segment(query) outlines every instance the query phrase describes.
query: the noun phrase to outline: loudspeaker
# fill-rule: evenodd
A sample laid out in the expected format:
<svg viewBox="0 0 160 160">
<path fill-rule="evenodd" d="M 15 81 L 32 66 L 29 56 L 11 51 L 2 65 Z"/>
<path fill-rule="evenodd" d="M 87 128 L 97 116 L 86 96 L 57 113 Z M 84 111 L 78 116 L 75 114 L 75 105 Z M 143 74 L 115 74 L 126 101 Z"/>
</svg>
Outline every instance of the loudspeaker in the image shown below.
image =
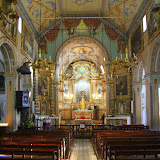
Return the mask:
<svg viewBox="0 0 160 160">
<path fill-rule="evenodd" d="M 29 92 L 27 91 L 16 91 L 16 100 L 15 107 L 20 109 L 24 107 L 29 107 Z"/>
</svg>

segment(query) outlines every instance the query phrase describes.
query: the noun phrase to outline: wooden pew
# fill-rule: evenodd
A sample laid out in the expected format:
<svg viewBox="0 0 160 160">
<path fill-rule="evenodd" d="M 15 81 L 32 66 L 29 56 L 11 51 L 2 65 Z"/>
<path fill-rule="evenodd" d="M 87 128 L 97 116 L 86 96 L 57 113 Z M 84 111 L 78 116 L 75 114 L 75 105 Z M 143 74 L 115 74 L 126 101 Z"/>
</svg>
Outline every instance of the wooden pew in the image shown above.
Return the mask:
<svg viewBox="0 0 160 160">
<path fill-rule="evenodd" d="M 111 156 L 109 155 L 114 155 L 119 156 L 121 152 L 116 151 L 116 153 L 114 153 L 114 151 L 112 147 L 114 145 L 133 145 L 133 146 L 137 144 L 140 145 L 146 145 L 148 144 L 153 145 L 160 144 L 160 134 L 153 132 L 149 130 L 139 130 L 138 133 L 136 129 L 135 131 L 130 130 L 124 131 L 125 130 L 118 131 L 120 130 L 114 131 L 103 131 L 103 130 L 98 132 L 96 131 L 94 135 L 95 141 L 94 141 L 97 145 L 96 144 L 97 150 L 97 152 L 100 152 L 99 157 L 101 157 L 103 159 L 107 159 L 107 155 L 111 160 Z M 145 153 L 146 155 L 150 153 L 152 153 L 148 151 L 148 153 Z M 160 152 L 158 151 L 157 151 L 158 154 Z M 141 153 L 143 152 L 139 152 L 139 154 Z M 157 150 L 156 148 L 155 152 L 156 154 L 156 149 Z M 148 149 L 150 149 L 149 147 Z M 107 154 L 108 152 L 108 155 Z"/>
<path fill-rule="evenodd" d="M 1 144 L 3 141 L 3 146 L 4 144 L 3 140 L 6 143 L 12 142 L 17 143 L 18 143 L 19 146 L 22 147 L 22 145 L 28 148 L 31 148 L 33 150 L 31 147 L 31 144 L 34 149 L 35 155 L 39 153 L 37 153 L 42 147 L 44 151 L 42 153 L 46 151 L 45 148 L 47 148 L 52 142 L 52 146 L 54 142 L 55 147 L 58 146 L 61 146 L 61 141 L 62 143 L 63 141 L 63 149 L 61 149 L 61 148 L 57 151 L 54 151 L 58 153 L 57 155 L 59 156 L 59 154 L 58 152 L 59 150 L 63 150 L 64 151 L 60 153 L 63 153 L 63 159 L 65 159 L 65 151 L 64 149 L 66 148 L 65 144 L 69 143 L 64 143 L 64 136 L 67 140 L 67 135 L 69 135 L 69 131 L 65 132 L 63 129 L 64 132 L 60 132 L 63 130 L 59 130 L 59 131 L 50 132 L 28 131 L 23 131 L 11 133 L 6 136 L 0 139 Z M 15 154 L 20 154 L 24 153 L 24 149 L 23 151 L 19 150 L 17 151 L 16 149 Z M 26 154 L 30 154 L 29 150 Z M 6 144 L 7 147 L 9 147 L 9 145 Z M 12 143 L 13 150 L 15 146 L 14 147 Z M 35 148 L 37 148 L 36 152 L 35 149 Z M 24 144 L 22 144 L 23 141 Z M 9 153 L 6 151 L 5 151 L 5 152 Z M 51 155 L 51 154 L 52 153 L 48 154 Z M 43 147 L 42 145 L 43 143 Z M 21 143 L 21 146 L 20 144 Z M 26 146 L 27 145 L 29 146 Z M 26 152 L 26 149 L 25 150 Z M 3 151 L 4 153 L 4 150 Z"/>
</svg>

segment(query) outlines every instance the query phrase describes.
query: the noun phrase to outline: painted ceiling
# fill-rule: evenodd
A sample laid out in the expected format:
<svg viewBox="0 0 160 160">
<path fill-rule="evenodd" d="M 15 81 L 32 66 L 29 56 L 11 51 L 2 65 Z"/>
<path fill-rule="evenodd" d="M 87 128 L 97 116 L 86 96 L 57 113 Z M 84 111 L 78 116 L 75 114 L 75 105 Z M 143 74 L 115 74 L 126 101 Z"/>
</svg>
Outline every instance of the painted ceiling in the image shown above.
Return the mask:
<svg viewBox="0 0 160 160">
<path fill-rule="evenodd" d="M 142 4 L 147 0 L 19 0 L 18 4 L 21 9 L 25 14 L 26 12 L 26 16 L 31 23 L 34 27 L 37 33 L 45 32 L 61 19 L 70 18 L 93 17 L 98 18 L 96 17 L 102 18 L 110 24 L 119 30 L 124 33 L 124 32 L 128 30 L 130 26 L 136 15 L 141 8 Z"/>
</svg>

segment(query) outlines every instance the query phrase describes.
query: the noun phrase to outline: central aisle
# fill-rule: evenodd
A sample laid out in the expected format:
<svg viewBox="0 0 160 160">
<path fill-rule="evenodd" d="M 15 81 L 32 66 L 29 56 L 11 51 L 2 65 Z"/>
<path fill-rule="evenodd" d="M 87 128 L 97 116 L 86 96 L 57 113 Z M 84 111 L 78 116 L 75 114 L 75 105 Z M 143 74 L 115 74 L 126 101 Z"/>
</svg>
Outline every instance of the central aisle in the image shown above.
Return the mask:
<svg viewBox="0 0 160 160">
<path fill-rule="evenodd" d="M 75 141 L 73 145 L 73 150 L 72 148 L 71 156 L 69 160 L 97 160 L 96 155 L 94 153 L 92 145 L 90 141 L 90 139 L 75 139 Z"/>
</svg>

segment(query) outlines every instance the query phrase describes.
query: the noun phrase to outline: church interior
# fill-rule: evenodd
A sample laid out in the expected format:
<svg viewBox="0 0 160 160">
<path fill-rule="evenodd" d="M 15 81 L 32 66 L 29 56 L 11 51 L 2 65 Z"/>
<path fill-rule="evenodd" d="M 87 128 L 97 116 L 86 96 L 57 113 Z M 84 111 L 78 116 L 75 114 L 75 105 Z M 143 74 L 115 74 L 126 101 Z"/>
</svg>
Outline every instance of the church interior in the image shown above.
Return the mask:
<svg viewBox="0 0 160 160">
<path fill-rule="evenodd" d="M 12 136 L 20 136 L 21 130 L 30 129 L 24 132 L 26 136 L 31 135 L 31 131 L 38 132 L 35 137 L 40 134 L 48 136 L 46 139 L 53 135 L 47 132 L 54 132 L 55 137 L 59 135 L 62 139 L 62 132 L 65 137 L 69 136 L 66 141 L 66 148 L 56 150 L 52 145 L 54 152 L 43 150 L 43 156 L 50 156 L 54 159 L 66 159 L 72 147 L 72 141 L 76 136 L 83 139 L 76 140 L 75 146 L 80 144 L 85 145 L 83 138 L 91 137 L 94 152 L 99 159 L 122 160 L 126 158 L 118 157 L 127 153 L 124 151 L 125 147 L 131 150 L 134 145 L 128 147 L 129 143 L 124 146 L 122 152 L 120 147 L 111 146 L 107 142 L 107 136 L 121 134 L 119 130 L 123 129 L 123 134 L 131 134 L 133 138 L 136 134 L 142 138 L 149 134 L 156 137 L 159 143 L 160 129 L 160 18 L 160 0 L 49 0 L 0 0 L 0 104 L 0 140 L 5 141 L 1 137 L 8 133 L 8 138 Z M 71 154 L 70 160 L 83 160 L 97 159 L 93 157 L 88 159 L 84 158 L 78 159 L 84 151 L 77 151 L 75 155 Z M 130 160 L 135 159 L 160 159 L 158 156 L 148 157 L 141 157 L 141 155 L 129 157 Z M 14 155 L 19 154 L 27 157 L 31 153 L 23 151 L 14 151 Z M 155 154 L 160 154 L 160 146 L 152 146 L 155 150 Z M 4 150 L 0 150 L 0 159 L 4 158 L 9 159 L 10 157 L 1 156 L 1 153 L 5 155 Z M 85 148 L 90 145 L 91 141 L 87 139 Z M 105 147 L 101 149 L 102 137 L 104 137 L 103 142 Z M 153 156 L 147 152 L 142 154 Z M 37 150 L 33 153 L 37 156 Z M 135 154 L 141 154 L 138 150 Z M 15 158 L 12 153 L 11 159 Z M 109 145 L 111 149 L 106 149 Z M 93 152 L 88 149 L 88 153 Z M 85 157 L 90 157 L 86 153 Z M 126 130 L 131 133 L 125 133 Z M 7 146 L 3 141 L 0 146 L 4 143 Z"/>
</svg>

